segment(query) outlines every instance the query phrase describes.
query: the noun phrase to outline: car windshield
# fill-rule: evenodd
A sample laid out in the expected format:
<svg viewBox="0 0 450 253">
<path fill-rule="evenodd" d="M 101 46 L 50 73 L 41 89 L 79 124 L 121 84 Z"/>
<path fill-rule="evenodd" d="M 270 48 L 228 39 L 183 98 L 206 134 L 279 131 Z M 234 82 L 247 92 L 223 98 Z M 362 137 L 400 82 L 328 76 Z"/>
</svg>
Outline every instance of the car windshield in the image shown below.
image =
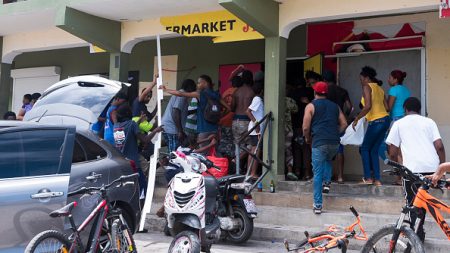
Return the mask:
<svg viewBox="0 0 450 253">
<path fill-rule="evenodd" d="M 37 107 L 45 105 L 59 103 L 77 105 L 90 110 L 98 117 L 102 112 L 114 96 L 118 93 L 120 89 L 116 87 L 96 83 L 74 82 L 53 90 L 51 92 L 43 94 L 40 100 L 36 103 L 34 107 Z"/>
</svg>

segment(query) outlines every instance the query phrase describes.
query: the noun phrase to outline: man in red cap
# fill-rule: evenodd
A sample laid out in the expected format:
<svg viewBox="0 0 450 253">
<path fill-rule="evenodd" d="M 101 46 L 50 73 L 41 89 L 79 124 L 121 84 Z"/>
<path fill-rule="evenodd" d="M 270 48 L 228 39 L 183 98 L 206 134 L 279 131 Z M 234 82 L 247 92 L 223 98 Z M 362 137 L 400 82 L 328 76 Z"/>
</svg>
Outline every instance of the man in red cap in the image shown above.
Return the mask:
<svg viewBox="0 0 450 253">
<path fill-rule="evenodd" d="M 347 128 L 347 122 L 345 117 L 338 105 L 327 99 L 328 88 L 328 84 L 324 82 L 317 82 L 313 87 L 315 94 L 315 98 L 305 109 L 305 113 L 303 123 L 303 133 L 307 144 L 312 144 L 312 163 L 314 176 L 313 181 L 314 203 L 313 208 L 314 214 L 321 214 L 322 210 L 322 193 L 328 193 L 330 188 L 332 169 L 332 159 L 337 153 L 340 141 L 340 134 Z"/>
</svg>

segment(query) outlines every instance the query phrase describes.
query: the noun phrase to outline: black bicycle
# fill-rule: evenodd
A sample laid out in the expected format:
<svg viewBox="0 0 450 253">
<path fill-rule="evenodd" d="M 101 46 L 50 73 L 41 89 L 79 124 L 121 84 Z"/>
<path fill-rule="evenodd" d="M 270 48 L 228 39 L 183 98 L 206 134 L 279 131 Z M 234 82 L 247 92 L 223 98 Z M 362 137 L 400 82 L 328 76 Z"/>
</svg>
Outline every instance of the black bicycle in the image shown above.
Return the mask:
<svg viewBox="0 0 450 253">
<path fill-rule="evenodd" d="M 138 173 L 120 177 L 109 184 L 98 187 L 84 187 L 72 192 L 68 193 L 68 196 L 83 194 L 100 194 L 102 200 L 78 228 L 76 225 L 72 213 L 72 209 L 77 206 L 77 202 L 72 202 L 60 209 L 54 211 L 49 214 L 52 218 L 61 217 L 67 217 L 70 223 L 72 234 L 68 236 L 57 230 L 49 230 L 41 232 L 32 239 L 25 250 L 26 253 L 82 253 L 86 252 L 93 253 L 101 252 L 122 253 L 133 253 L 137 252 L 132 233 L 123 217 L 120 209 L 111 205 L 108 198 L 108 189 L 114 186 L 121 187 L 126 184 L 133 183 L 137 183 Z M 79 234 L 93 221 L 87 245 L 84 245 Z"/>
</svg>

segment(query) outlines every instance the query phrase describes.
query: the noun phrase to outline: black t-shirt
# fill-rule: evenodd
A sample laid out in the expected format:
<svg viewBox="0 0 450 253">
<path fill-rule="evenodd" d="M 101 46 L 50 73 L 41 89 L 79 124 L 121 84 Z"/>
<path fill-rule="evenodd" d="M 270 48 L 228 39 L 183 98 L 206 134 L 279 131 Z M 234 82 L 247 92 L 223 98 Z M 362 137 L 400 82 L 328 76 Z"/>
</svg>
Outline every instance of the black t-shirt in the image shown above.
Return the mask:
<svg viewBox="0 0 450 253">
<path fill-rule="evenodd" d="M 347 100 L 350 100 L 348 92 L 343 88 L 334 84 L 329 84 L 328 87 L 328 93 L 327 98 L 331 101 L 337 104 L 342 111 L 344 110 L 344 105 Z"/>
<path fill-rule="evenodd" d="M 305 103 L 301 102 L 302 98 L 306 98 L 311 102 L 314 98 L 314 90 L 310 87 L 301 87 L 296 89 L 291 93 L 293 94 L 288 94 L 288 97 L 290 97 L 295 101 L 296 101 L 298 108 L 299 109 L 297 113 L 292 114 L 292 120 L 293 128 L 296 129 L 301 128 L 303 123 L 304 112 L 307 105 L 307 103 Z"/>
<path fill-rule="evenodd" d="M 139 101 L 139 97 L 137 97 L 133 102 L 132 107 L 132 111 L 133 117 L 139 117 L 141 114 L 141 112 L 144 112 L 147 116 L 148 119 L 151 119 L 151 113 L 149 112 L 145 103 Z"/>
</svg>

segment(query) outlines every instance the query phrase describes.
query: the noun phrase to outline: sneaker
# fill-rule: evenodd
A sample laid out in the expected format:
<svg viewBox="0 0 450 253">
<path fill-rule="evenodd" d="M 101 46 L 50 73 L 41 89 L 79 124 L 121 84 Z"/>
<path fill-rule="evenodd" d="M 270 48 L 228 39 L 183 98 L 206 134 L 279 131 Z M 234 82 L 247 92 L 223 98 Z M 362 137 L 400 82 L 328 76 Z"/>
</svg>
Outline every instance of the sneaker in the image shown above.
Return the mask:
<svg viewBox="0 0 450 253">
<path fill-rule="evenodd" d="M 322 212 L 322 208 L 313 207 L 313 210 L 314 214 L 320 215 Z"/>
<path fill-rule="evenodd" d="M 294 181 L 298 181 L 298 178 L 294 173 L 290 172 L 289 173 L 288 172 L 286 176 L 289 180 Z"/>
<path fill-rule="evenodd" d="M 330 183 L 324 183 L 323 186 L 322 192 L 326 194 L 328 194 L 330 191 Z"/>
</svg>

